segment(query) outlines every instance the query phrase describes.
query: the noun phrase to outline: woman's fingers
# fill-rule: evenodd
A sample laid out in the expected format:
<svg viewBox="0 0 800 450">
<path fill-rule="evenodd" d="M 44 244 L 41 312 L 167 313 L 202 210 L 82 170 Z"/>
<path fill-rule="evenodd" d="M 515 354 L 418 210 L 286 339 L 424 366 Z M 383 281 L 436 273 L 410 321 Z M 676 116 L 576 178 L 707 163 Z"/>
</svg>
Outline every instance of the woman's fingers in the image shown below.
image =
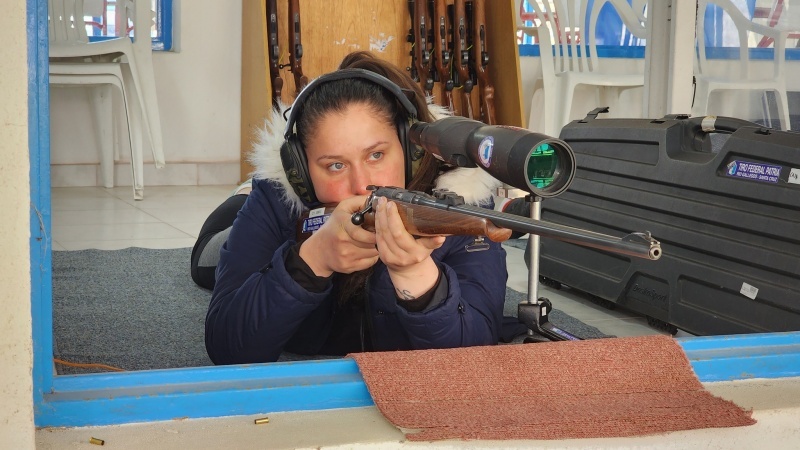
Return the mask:
<svg viewBox="0 0 800 450">
<path fill-rule="evenodd" d="M 441 246 L 444 241 L 444 237 L 432 237 L 417 239 L 407 232 L 394 202 L 387 202 L 385 198 L 380 198 L 377 207 L 375 223 L 377 242 L 382 261 L 391 268 L 398 268 L 416 265 L 428 258 L 433 250 Z"/>
</svg>

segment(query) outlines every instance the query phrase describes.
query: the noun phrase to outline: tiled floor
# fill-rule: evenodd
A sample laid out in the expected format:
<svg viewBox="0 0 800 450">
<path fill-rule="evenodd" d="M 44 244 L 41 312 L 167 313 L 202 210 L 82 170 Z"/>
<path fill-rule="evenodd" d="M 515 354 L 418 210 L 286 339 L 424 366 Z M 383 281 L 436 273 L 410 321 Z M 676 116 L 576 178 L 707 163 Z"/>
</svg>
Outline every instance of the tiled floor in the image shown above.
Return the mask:
<svg viewBox="0 0 800 450">
<path fill-rule="evenodd" d="M 53 246 L 54 250 L 77 250 L 91 248 L 109 250 L 131 247 L 162 248 L 192 247 L 204 221 L 210 212 L 232 193 L 236 186 L 148 186 L 145 191 L 145 200 L 134 202 L 130 187 L 104 188 L 100 187 L 56 188 L 52 189 L 52 226 Z M 649 326 L 643 317 L 617 309 L 609 310 L 590 302 L 587 296 L 566 289 L 556 290 L 541 286 L 539 294 L 550 299 L 556 308 L 608 334 L 622 337 L 664 333 Z M 523 250 L 508 247 L 509 286 L 521 292 L 527 292 L 527 272 L 523 259 Z"/>
</svg>

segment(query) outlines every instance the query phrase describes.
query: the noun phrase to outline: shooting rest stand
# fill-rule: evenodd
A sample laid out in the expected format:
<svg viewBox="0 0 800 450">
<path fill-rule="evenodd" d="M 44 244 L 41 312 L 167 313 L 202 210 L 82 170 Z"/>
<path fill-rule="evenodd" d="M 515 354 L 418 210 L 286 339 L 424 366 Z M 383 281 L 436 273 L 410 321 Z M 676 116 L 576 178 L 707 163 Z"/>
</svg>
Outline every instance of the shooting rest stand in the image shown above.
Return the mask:
<svg viewBox="0 0 800 450">
<path fill-rule="evenodd" d="M 549 341 L 582 340 L 568 332 L 557 327 L 548 321 L 548 315 L 552 309 L 552 304 L 548 298 L 538 297 L 540 241 L 540 235 L 530 233 L 529 238 L 529 246 L 530 250 L 529 257 L 528 292 L 527 301 L 518 304 L 518 320 L 528 327 L 528 336 L 524 339 L 525 343 Z M 530 204 L 530 217 L 534 220 L 540 220 L 541 214 L 541 197 L 529 193 L 525 198 Z"/>
</svg>

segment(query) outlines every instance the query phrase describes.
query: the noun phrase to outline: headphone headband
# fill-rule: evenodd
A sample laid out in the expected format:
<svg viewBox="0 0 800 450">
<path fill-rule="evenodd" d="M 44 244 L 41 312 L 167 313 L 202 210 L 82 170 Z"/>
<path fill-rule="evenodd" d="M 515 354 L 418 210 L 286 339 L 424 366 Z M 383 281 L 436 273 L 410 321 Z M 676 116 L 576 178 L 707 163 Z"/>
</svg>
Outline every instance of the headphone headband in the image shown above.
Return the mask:
<svg viewBox="0 0 800 450">
<path fill-rule="evenodd" d="M 411 119 L 416 119 L 417 113 L 416 108 L 399 86 L 387 78 L 374 72 L 363 69 L 355 68 L 342 69 L 322 75 L 309 83 L 298 95 L 291 106 L 288 110 L 289 114 L 284 134 L 284 138 L 288 139 L 294 132 L 294 126 L 305 99 L 321 84 L 342 79 L 355 78 L 365 79 L 381 86 L 393 94 L 409 114 Z"/>
</svg>

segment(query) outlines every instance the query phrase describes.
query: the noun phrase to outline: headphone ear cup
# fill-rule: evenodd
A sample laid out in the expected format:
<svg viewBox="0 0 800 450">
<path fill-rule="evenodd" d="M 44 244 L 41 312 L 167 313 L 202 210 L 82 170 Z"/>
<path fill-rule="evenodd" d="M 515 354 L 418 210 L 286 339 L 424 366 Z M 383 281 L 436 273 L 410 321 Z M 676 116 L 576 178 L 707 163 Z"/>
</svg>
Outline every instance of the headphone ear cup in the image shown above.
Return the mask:
<svg viewBox="0 0 800 450">
<path fill-rule="evenodd" d="M 307 206 L 316 206 L 318 203 L 308 171 L 306 157 L 303 148 L 296 135 L 292 135 L 286 139 L 280 150 L 280 155 L 282 164 L 289 183 L 294 191 Z"/>
<path fill-rule="evenodd" d="M 410 123 L 406 120 L 399 120 L 397 124 L 397 133 L 405 154 L 405 170 L 406 184 L 410 183 L 413 174 L 414 162 L 420 159 L 424 155 L 424 150 L 412 143 L 408 137 L 410 128 Z"/>
</svg>

